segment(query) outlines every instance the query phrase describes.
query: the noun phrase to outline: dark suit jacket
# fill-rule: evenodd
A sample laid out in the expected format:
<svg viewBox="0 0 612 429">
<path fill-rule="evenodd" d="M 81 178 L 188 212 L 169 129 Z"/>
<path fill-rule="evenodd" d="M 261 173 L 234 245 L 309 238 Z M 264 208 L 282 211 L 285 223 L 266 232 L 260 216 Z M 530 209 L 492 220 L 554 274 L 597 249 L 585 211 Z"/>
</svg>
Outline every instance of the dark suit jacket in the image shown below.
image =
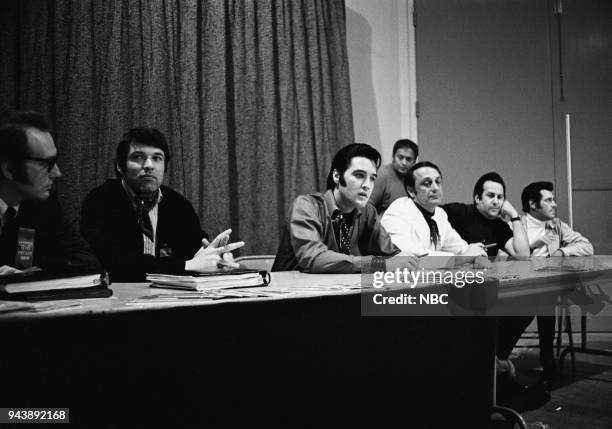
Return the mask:
<svg viewBox="0 0 612 429">
<path fill-rule="evenodd" d="M 0 234 L 0 265 L 7 265 L 14 266 L 18 231 L 20 227 L 35 229 L 33 264 L 46 270 L 60 275 L 66 275 L 99 272 L 102 267 L 89 246 L 68 221 L 60 207 L 56 195 L 52 194 L 48 199 L 43 201 L 33 200 L 22 201 L 16 218 L 5 227 Z"/>
<path fill-rule="evenodd" d="M 201 240 L 206 236 L 202 231 L 198 217 L 189 201 L 184 197 L 166 186 L 162 186 L 162 198 L 158 207 L 158 220 L 156 234 L 156 244 L 158 249 L 165 249 L 170 256 L 152 256 L 143 253 L 143 236 L 138 224 L 136 212 L 119 179 L 112 179 L 92 190 L 85 199 L 82 207 L 81 234 L 88 241 L 110 275 L 111 281 L 143 281 L 147 272 L 179 273 L 184 271 L 185 262 L 190 259 L 202 245 Z"/>
</svg>

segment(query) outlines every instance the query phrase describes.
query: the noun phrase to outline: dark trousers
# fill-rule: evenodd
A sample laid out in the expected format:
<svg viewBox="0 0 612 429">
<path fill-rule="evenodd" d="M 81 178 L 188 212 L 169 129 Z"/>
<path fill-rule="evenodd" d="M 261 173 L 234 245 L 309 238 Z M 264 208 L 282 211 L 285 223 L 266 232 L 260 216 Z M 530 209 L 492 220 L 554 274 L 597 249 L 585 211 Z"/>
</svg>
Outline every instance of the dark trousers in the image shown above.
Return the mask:
<svg viewBox="0 0 612 429">
<path fill-rule="evenodd" d="M 498 316 L 497 330 L 498 329 L 496 354 L 498 358 L 503 360 L 507 359 L 524 331 L 533 319 L 533 316 Z"/>
<path fill-rule="evenodd" d="M 499 359 L 507 359 L 524 331 L 533 320 L 533 316 L 505 316 L 503 317 L 498 317 L 498 322 L 497 326 L 498 330 L 496 354 Z M 555 325 L 555 316 L 537 316 L 537 326 L 539 339 L 540 355 L 540 361 L 543 366 L 554 361 L 553 352 L 554 347 Z"/>
<path fill-rule="evenodd" d="M 540 352 L 540 361 L 543 366 L 553 363 L 554 359 L 553 354 L 553 348 L 555 332 L 555 316 L 537 316 L 537 326 L 539 338 Z"/>
</svg>

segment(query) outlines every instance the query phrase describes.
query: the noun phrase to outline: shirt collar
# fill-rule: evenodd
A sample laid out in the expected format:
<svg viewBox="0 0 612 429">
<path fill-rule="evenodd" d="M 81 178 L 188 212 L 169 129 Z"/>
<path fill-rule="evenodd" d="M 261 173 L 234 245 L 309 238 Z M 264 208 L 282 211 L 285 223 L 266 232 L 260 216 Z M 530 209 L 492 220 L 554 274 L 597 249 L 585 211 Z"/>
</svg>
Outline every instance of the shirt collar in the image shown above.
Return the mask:
<svg viewBox="0 0 612 429">
<path fill-rule="evenodd" d="M 422 214 L 426 219 L 432 219 L 435 214 L 435 210 L 434 208 L 434 212 L 430 212 L 422 207 L 417 203 L 413 200 L 414 204 L 417 208 Z"/>
<path fill-rule="evenodd" d="M 5 201 L 1 198 L 0 199 L 0 219 L 3 217 L 9 207 Z M 20 205 L 18 204 L 19 205 L 12 206 L 16 213 L 17 214 L 19 210 Z"/>
<path fill-rule="evenodd" d="M 526 216 L 527 224 L 534 227 L 545 227 L 547 222 L 545 221 L 540 220 L 528 213 L 526 213 Z"/>
<path fill-rule="evenodd" d="M 498 219 L 502 219 L 499 217 L 495 219 L 491 219 L 484 216 L 477 208 L 475 203 L 472 203 L 471 206 L 474 213 L 477 216 L 483 220 L 487 222 L 493 222 L 497 220 Z"/>
<path fill-rule="evenodd" d="M 134 207 L 137 207 L 140 200 L 129 186 L 124 179 L 121 179 L 121 183 L 125 191 Z M 148 204 L 152 207 L 159 204 L 163 197 L 161 187 L 160 187 L 156 193 L 156 194 Z"/>
<path fill-rule="evenodd" d="M 533 228 L 553 228 L 556 222 L 556 219 L 544 221 L 538 219 L 526 212 L 525 216 L 527 224 L 527 226 L 529 226 Z"/>
<path fill-rule="evenodd" d="M 400 175 L 397 170 L 396 171 L 394 167 L 392 162 L 390 165 L 389 163 L 390 168 L 398 179 L 402 181 L 402 184 L 404 181 L 404 176 L 406 175 Z"/>
<path fill-rule="evenodd" d="M 342 212 L 337 203 L 335 198 L 333 194 L 333 190 L 327 190 L 324 195 L 323 198 L 327 209 L 330 214 L 332 221 L 338 218 Z M 354 219 L 356 217 L 361 216 L 361 209 L 357 208 L 345 215 L 350 219 Z"/>
</svg>

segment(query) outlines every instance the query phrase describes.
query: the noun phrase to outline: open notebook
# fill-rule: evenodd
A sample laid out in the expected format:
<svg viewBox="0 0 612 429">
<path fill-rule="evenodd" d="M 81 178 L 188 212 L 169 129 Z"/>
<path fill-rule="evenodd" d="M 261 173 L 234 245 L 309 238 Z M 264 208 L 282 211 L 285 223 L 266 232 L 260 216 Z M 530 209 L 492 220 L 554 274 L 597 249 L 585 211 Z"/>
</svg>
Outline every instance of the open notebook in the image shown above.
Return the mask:
<svg viewBox="0 0 612 429">
<path fill-rule="evenodd" d="M 260 271 L 252 269 L 233 269 L 231 270 L 221 270 L 204 273 L 188 273 L 184 275 L 156 274 L 147 274 L 147 280 L 151 281 L 151 287 L 183 289 L 199 291 L 213 289 L 239 288 L 264 286 L 268 284 L 269 280 L 269 275 L 267 271 Z"/>
</svg>

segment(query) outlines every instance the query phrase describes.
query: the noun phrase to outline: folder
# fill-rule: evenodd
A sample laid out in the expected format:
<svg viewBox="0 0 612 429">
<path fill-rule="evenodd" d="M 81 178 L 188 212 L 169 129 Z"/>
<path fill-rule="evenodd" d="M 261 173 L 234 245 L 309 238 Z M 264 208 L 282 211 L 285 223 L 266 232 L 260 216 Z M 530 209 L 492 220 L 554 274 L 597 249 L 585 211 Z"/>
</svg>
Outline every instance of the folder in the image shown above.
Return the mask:
<svg viewBox="0 0 612 429">
<path fill-rule="evenodd" d="M 209 272 L 187 272 L 183 275 L 176 275 L 151 273 L 147 274 L 147 280 L 151 281 L 151 287 L 168 288 L 201 291 L 211 289 L 223 289 L 267 286 L 270 277 L 268 272 L 251 269 L 237 268 L 239 269 L 229 269 L 217 270 Z"/>
<path fill-rule="evenodd" d="M 27 301 L 96 298 L 112 296 L 112 290 L 108 288 L 107 276 L 103 274 L 93 274 L 63 277 L 59 276 L 55 273 L 49 273 L 42 271 L 33 271 L 0 276 L 0 300 L 18 300 Z"/>
</svg>

